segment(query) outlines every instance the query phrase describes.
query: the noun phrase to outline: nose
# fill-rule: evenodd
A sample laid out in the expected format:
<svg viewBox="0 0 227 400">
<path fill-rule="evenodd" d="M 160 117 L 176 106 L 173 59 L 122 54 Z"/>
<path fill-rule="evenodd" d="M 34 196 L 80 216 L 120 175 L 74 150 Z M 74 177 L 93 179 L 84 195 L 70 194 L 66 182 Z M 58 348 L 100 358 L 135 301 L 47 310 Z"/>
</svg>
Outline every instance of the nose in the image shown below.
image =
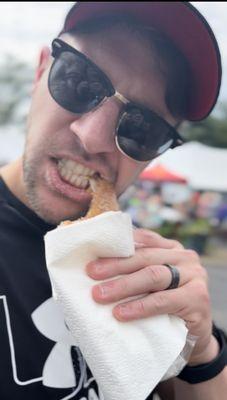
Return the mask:
<svg viewBox="0 0 227 400">
<path fill-rule="evenodd" d="M 116 100 L 112 98 L 113 99 L 108 99 L 102 104 L 95 109 L 81 116 L 73 121 L 70 126 L 71 131 L 78 137 L 85 151 L 92 154 L 99 153 L 107 153 L 114 152 L 116 149 L 115 141 L 114 139 L 118 120 L 120 111 L 120 106 Z"/>
</svg>

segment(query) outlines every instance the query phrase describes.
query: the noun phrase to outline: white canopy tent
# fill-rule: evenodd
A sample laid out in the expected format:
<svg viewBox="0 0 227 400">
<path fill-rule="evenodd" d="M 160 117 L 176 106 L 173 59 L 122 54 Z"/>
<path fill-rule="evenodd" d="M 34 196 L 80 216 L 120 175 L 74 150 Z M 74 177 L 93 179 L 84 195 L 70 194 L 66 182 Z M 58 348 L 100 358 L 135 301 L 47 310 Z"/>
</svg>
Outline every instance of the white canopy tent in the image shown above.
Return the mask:
<svg viewBox="0 0 227 400">
<path fill-rule="evenodd" d="M 173 172 L 178 173 L 185 177 L 192 189 L 197 190 L 216 191 L 227 192 L 227 149 L 222 149 L 210 147 L 196 142 L 190 142 L 167 152 L 155 160 L 152 164 L 158 163 L 162 164 Z"/>
</svg>

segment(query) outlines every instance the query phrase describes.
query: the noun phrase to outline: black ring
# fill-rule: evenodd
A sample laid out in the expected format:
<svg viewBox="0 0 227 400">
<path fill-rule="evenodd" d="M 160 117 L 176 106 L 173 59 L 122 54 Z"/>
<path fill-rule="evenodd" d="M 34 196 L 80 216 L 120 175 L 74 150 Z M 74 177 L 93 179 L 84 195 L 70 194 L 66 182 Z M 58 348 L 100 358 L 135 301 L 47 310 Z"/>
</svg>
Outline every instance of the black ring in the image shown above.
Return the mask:
<svg viewBox="0 0 227 400">
<path fill-rule="evenodd" d="M 174 289 L 178 287 L 180 280 L 180 274 L 177 268 L 174 267 L 168 264 L 162 264 L 165 266 L 170 270 L 172 277 L 170 285 L 164 290 Z"/>
</svg>

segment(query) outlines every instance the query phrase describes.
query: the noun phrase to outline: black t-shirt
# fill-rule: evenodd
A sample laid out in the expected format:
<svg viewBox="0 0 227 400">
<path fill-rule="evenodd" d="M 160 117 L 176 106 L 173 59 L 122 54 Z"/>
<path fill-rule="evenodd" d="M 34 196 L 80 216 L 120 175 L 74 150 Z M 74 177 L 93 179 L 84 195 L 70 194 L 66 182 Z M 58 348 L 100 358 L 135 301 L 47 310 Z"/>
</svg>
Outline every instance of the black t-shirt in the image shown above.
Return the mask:
<svg viewBox="0 0 227 400">
<path fill-rule="evenodd" d="M 54 228 L 43 221 L 38 216 L 25 206 L 9 191 L 4 182 L 0 179 L 0 319 L 0 400 L 64 400 L 68 399 L 89 400 L 103 399 L 95 381 L 78 348 L 71 346 L 70 334 L 65 325 L 63 317 L 52 297 L 51 288 L 48 274 L 46 269 L 43 237 L 46 232 Z"/>
<path fill-rule="evenodd" d="M 55 228 L 42 220 L 15 197 L 9 190 L 2 179 L 0 179 L 0 314 L 0 400 L 104 400 L 99 388 L 78 347 L 72 346 L 72 340 L 61 311 L 53 300 L 49 278 L 46 267 L 43 237 L 47 231 Z M 147 399 L 152 400 L 152 393 Z"/>
</svg>

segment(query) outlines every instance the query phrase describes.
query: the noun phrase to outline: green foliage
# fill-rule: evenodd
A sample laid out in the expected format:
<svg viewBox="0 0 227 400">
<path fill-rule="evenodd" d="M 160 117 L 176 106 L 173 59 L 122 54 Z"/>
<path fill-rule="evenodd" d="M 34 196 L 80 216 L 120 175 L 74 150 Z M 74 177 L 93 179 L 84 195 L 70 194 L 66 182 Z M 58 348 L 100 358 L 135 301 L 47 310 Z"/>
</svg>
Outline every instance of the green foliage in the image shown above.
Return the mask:
<svg viewBox="0 0 227 400">
<path fill-rule="evenodd" d="M 151 229 L 155 231 L 158 233 L 162 236 L 166 238 L 174 239 L 178 239 L 178 223 L 172 223 L 165 221 L 161 226 L 157 228 L 155 228 Z"/>
<path fill-rule="evenodd" d="M 155 229 L 155 231 L 159 233 L 161 235 L 168 238 L 175 238 L 179 240 L 192 236 L 200 235 L 204 235 L 206 236 L 210 234 L 212 230 L 212 228 L 208 220 L 203 218 L 195 218 L 197 219 L 189 220 L 187 221 L 181 224 L 181 223 L 164 222 L 159 228 Z"/>
<path fill-rule="evenodd" d="M 209 222 L 209 221 L 203 218 L 198 218 L 193 220 L 189 220 L 183 224 L 179 223 L 174 223 L 166 222 L 160 227 L 154 230 L 161 235 L 167 238 L 174 239 L 180 242 L 185 248 L 192 249 L 196 251 L 200 254 L 204 254 L 206 251 L 207 241 L 212 233 L 212 227 Z"/>
<path fill-rule="evenodd" d="M 15 124 L 24 124 L 26 113 L 23 109 L 24 108 L 29 99 L 32 85 L 32 80 L 33 72 L 31 67 L 25 63 L 19 61 L 14 57 L 8 54 L 2 61 L 0 65 L 0 94 L 1 92 L 0 101 L 0 125 Z"/>
<path fill-rule="evenodd" d="M 188 123 L 183 126 L 182 132 L 184 137 L 188 140 L 193 141 L 197 141 L 210 146 L 222 148 L 227 148 L 227 103 L 222 103 L 219 107 L 218 111 L 214 116 L 214 113 L 204 120 L 199 122 Z"/>
<path fill-rule="evenodd" d="M 191 220 L 187 222 L 180 227 L 179 226 L 178 233 L 179 237 L 185 237 L 189 236 L 202 235 L 206 236 L 210 234 L 212 230 L 212 228 L 209 222 L 209 220 L 202 218 L 196 218 L 198 219 Z"/>
</svg>

